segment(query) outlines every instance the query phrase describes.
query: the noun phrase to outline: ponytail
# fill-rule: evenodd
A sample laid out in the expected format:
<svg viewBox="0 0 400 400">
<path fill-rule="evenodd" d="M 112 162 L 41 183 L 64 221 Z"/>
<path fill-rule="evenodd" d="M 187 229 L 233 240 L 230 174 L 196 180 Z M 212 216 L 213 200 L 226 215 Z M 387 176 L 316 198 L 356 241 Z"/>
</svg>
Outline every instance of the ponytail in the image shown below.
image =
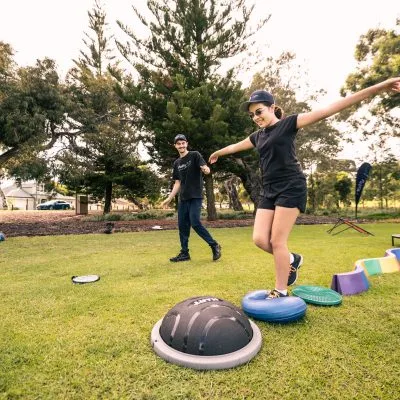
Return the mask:
<svg viewBox="0 0 400 400">
<path fill-rule="evenodd" d="M 284 112 L 281 107 L 277 106 L 276 104 L 274 108 L 274 112 L 275 116 L 279 119 L 282 119 L 284 114 Z"/>
</svg>

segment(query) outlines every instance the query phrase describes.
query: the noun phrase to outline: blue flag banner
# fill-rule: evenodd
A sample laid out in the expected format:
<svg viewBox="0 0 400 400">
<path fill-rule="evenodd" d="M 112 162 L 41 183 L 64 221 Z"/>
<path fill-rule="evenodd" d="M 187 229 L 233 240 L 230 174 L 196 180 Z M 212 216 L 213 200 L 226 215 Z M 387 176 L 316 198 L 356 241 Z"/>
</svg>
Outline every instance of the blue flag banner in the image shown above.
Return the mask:
<svg viewBox="0 0 400 400">
<path fill-rule="evenodd" d="M 357 172 L 356 178 L 355 195 L 355 199 L 356 207 L 357 207 L 366 181 L 368 177 L 370 171 L 372 167 L 369 163 L 363 163 L 359 168 Z"/>
</svg>

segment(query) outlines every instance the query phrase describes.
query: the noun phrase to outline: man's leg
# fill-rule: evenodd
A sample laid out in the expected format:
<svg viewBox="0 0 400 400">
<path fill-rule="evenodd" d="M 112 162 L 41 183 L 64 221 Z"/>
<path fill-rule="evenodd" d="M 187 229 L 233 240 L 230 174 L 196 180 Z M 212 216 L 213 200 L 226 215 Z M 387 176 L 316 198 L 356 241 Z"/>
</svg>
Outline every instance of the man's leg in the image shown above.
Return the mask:
<svg viewBox="0 0 400 400">
<path fill-rule="evenodd" d="M 211 246 L 218 244 L 212 237 L 208 231 L 202 224 L 200 219 L 202 199 L 189 199 L 190 205 L 190 224 L 197 234 Z"/>
<path fill-rule="evenodd" d="M 189 261 L 190 259 L 188 244 L 190 232 L 189 210 L 187 202 L 181 202 L 180 200 L 178 207 L 178 220 L 179 234 L 181 246 L 181 251 L 177 256 L 170 258 L 170 262 L 174 262 Z"/>
<path fill-rule="evenodd" d="M 189 252 L 188 244 L 190 235 L 190 212 L 189 214 L 190 208 L 190 200 L 186 201 L 180 201 L 178 207 L 178 222 L 179 234 L 181 246 L 181 252 L 185 253 Z"/>
<path fill-rule="evenodd" d="M 200 220 L 202 199 L 190 199 L 190 223 L 192 227 L 195 231 L 206 243 L 210 245 L 213 255 L 213 259 L 214 261 L 218 260 L 221 256 L 221 246 L 213 238 L 207 229 L 203 225 Z"/>
</svg>

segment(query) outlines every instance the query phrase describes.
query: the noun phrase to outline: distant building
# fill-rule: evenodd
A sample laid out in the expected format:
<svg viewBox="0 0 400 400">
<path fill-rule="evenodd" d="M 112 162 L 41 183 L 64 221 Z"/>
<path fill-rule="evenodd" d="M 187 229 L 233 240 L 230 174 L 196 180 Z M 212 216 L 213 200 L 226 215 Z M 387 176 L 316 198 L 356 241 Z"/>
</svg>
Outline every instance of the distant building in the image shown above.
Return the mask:
<svg viewBox="0 0 400 400">
<path fill-rule="evenodd" d="M 66 201 L 70 204 L 72 209 L 76 209 L 76 197 L 50 193 L 45 191 L 44 184 L 38 183 L 35 181 L 26 181 L 21 183 L 20 187 L 14 181 L 10 181 L 0 186 L 0 188 L 4 194 L 8 210 L 36 210 L 36 206 L 39 204 L 49 200 L 62 200 Z M 139 207 L 125 199 L 114 199 L 112 203 L 112 211 L 137 211 Z M 89 200 L 88 209 L 90 211 L 99 211 L 103 210 L 104 206 L 101 202 L 95 203 Z M 1 204 L 0 209 L 2 209 Z"/>
<path fill-rule="evenodd" d="M 15 209 L 24 210 L 35 210 L 37 205 L 51 199 L 64 200 L 71 204 L 71 208 L 75 208 L 75 196 L 66 196 L 59 194 L 53 195 L 50 193 L 45 191 L 44 184 L 37 183 L 36 181 L 27 181 L 21 183 L 20 187 L 16 183 L 6 184 L 0 187 L 2 190 L 6 199 L 7 206 L 9 210 Z"/>
</svg>

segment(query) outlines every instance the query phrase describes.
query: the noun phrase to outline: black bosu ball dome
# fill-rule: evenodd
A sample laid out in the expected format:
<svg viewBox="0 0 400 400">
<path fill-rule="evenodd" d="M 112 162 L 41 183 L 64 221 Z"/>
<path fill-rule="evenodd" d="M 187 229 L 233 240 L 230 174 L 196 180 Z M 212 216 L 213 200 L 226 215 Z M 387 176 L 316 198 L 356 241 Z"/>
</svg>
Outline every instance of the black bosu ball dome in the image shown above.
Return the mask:
<svg viewBox="0 0 400 400">
<path fill-rule="evenodd" d="M 157 322 L 152 331 L 151 340 L 154 351 L 162 358 L 172 363 L 196 369 L 221 369 L 230 368 L 247 362 L 257 354 L 262 344 L 261 334 L 257 326 L 236 306 L 219 298 L 210 296 L 201 296 L 187 299 L 177 304 L 166 314 L 164 318 Z"/>
</svg>

